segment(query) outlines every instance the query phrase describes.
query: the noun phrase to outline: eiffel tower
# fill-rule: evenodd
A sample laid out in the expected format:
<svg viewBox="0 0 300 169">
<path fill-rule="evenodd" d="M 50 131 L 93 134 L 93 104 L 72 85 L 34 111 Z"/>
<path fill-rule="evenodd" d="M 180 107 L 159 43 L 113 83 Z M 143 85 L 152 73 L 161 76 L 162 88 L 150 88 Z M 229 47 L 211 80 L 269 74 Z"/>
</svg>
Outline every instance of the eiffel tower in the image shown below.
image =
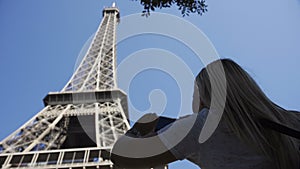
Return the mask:
<svg viewBox="0 0 300 169">
<path fill-rule="evenodd" d="M 114 6 L 103 9 L 103 18 L 88 50 L 74 74 L 64 88 L 59 92 L 51 92 L 43 99 L 45 106 L 41 111 L 13 133 L 0 142 L 0 168 L 57 168 L 80 169 L 109 169 L 113 168 L 113 164 L 110 160 L 109 154 L 112 147 L 117 138 L 129 129 L 127 99 L 127 95 L 117 87 L 116 76 L 116 27 L 119 21 L 120 17 L 118 8 Z"/>
</svg>

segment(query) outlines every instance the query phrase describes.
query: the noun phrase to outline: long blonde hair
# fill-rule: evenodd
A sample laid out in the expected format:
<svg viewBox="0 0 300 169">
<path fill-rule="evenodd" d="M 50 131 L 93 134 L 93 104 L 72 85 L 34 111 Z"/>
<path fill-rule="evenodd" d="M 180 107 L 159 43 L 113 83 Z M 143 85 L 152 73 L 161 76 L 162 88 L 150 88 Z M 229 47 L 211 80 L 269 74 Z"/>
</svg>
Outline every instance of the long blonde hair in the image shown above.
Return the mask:
<svg viewBox="0 0 300 169">
<path fill-rule="evenodd" d="M 226 78 L 226 99 L 223 117 L 224 120 L 239 138 L 260 153 L 264 154 L 276 165 L 278 169 L 298 169 L 300 156 L 299 149 L 299 141 L 292 137 L 264 128 L 259 122 L 260 119 L 267 119 L 287 126 L 295 129 L 299 129 L 300 123 L 300 119 L 299 112 L 293 112 L 285 110 L 271 101 L 264 93 L 256 83 L 250 76 L 249 74 L 233 61 L 229 59 L 222 59 L 213 62 L 201 70 L 201 71 L 195 79 L 199 89 L 200 99 L 203 106 L 209 108 L 211 104 L 211 86 L 209 72 L 214 72 L 218 64 L 223 66 Z"/>
</svg>

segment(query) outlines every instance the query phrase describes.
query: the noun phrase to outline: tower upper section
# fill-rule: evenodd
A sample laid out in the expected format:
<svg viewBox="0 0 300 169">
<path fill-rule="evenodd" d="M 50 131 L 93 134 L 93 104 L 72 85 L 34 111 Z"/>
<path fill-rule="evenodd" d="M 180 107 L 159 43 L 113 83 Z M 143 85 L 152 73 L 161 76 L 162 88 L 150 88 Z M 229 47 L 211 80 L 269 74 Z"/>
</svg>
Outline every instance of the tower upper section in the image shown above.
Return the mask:
<svg viewBox="0 0 300 169">
<path fill-rule="evenodd" d="M 117 16 L 116 14 L 117 18 L 117 21 L 119 21 L 120 17 L 119 13 L 120 13 L 118 8 L 116 6 L 115 8 L 115 3 L 113 3 L 112 7 L 110 7 L 104 8 L 103 13 L 103 17 L 105 17 L 105 14 L 117 12 Z"/>
<path fill-rule="evenodd" d="M 80 64 L 69 81 L 66 85 L 62 90 L 62 92 L 73 91 L 73 92 L 90 91 L 100 91 L 117 89 L 116 76 L 116 27 L 119 21 L 120 17 L 118 7 L 117 9 L 114 5 L 111 7 L 103 9 L 103 18 L 88 49 L 88 50 Z"/>
</svg>

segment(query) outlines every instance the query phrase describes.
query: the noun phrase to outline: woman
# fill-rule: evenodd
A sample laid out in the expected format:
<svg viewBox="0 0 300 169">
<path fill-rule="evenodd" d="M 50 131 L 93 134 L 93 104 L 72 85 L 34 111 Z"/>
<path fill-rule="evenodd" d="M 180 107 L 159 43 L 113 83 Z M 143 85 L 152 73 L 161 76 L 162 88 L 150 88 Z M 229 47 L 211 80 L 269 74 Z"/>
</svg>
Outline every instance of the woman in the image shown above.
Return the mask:
<svg viewBox="0 0 300 169">
<path fill-rule="evenodd" d="M 153 167 L 172 162 L 178 160 L 187 159 L 205 169 L 298 169 L 300 156 L 299 149 L 299 141 L 294 138 L 270 129 L 265 125 L 265 121 L 279 123 L 291 128 L 299 130 L 300 122 L 298 112 L 287 111 L 274 103 L 265 95 L 249 74 L 233 61 L 228 59 L 221 59 L 210 64 L 197 75 L 195 82 L 193 102 L 193 110 L 195 114 L 176 120 L 175 122 L 155 132 L 156 119 L 150 123 L 144 123 L 142 122 L 156 118 L 154 114 L 147 115 L 141 118 L 139 122 L 133 128 L 126 136 L 122 136 L 115 144 L 111 156 L 113 162 L 122 168 L 130 168 Z M 218 108 L 214 111 L 222 111 L 223 115 L 214 133 L 203 143 L 199 143 L 199 137 L 210 109 L 213 104 Z M 217 99 L 212 102 L 212 97 L 218 97 L 218 93 L 222 93 L 225 88 L 226 97 L 222 105 L 222 99 Z M 221 81 L 221 76 L 220 67 L 225 74 L 226 84 Z M 153 151 L 157 146 L 166 151 L 159 153 Z M 146 138 L 155 137 L 160 139 L 150 141 Z M 182 133 L 186 132 L 184 138 L 178 139 Z M 212 90 L 215 90 L 217 94 L 213 94 Z M 145 154 L 145 152 L 152 152 L 152 154 Z M 138 130 L 143 130 L 142 134 Z"/>
</svg>

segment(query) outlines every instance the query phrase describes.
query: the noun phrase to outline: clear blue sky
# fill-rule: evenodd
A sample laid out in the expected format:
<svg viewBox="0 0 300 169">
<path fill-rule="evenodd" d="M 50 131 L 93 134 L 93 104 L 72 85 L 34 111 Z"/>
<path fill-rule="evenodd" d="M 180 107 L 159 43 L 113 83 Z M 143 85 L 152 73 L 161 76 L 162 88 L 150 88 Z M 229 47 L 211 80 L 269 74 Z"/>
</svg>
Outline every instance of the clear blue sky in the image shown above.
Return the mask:
<svg viewBox="0 0 300 169">
<path fill-rule="evenodd" d="M 0 112 L 2 116 L 0 120 L 0 140 L 12 132 L 43 108 L 42 100 L 48 92 L 61 90 L 72 74 L 78 54 L 86 41 L 95 31 L 102 17 L 102 7 L 111 5 L 112 1 L 91 0 L 87 1 L 73 0 L 28 0 L 24 1 L 18 0 L 0 0 L 0 7 L 0 100 L 1 108 Z M 202 16 L 194 15 L 184 18 L 195 25 L 205 33 L 212 42 L 221 56 L 231 58 L 236 61 L 248 71 L 272 100 L 281 106 L 288 109 L 300 110 L 300 70 L 299 66 L 300 60 L 300 0 L 268 0 L 262 1 L 258 0 L 248 1 L 235 0 L 219 1 L 207 0 L 209 12 Z M 147 71 L 137 76 L 132 85 L 132 103 L 141 110 L 145 110 L 149 107 L 148 96 L 150 90 L 157 88 L 165 89 L 169 99 L 165 114 L 171 114 L 177 102 L 177 94 L 171 91 L 178 89 L 173 84 L 172 79 L 162 72 L 152 71 Z M 193 64 L 189 55 L 194 55 L 178 42 L 172 42 L 167 38 L 156 36 L 149 37 L 145 36 L 132 38 L 119 44 L 118 49 L 118 60 L 120 61 L 137 50 L 149 48 L 160 48 L 175 53 L 183 59 L 195 75 L 202 68 L 202 64 Z M 142 12 L 142 7 L 139 3 L 129 0 L 116 0 L 122 16 Z M 185 161 L 172 164 L 170 168 L 197 168 Z M 180 12 L 174 8 L 157 11 L 180 16 Z"/>
</svg>

